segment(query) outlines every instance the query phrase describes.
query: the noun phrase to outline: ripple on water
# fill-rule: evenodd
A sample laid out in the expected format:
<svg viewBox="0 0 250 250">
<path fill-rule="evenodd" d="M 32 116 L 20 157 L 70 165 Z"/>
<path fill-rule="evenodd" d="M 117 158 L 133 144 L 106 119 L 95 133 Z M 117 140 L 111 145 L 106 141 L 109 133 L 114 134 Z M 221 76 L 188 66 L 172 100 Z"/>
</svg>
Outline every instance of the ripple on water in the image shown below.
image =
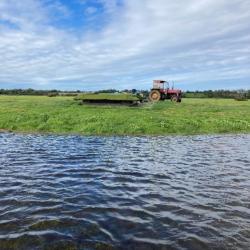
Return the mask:
<svg viewBox="0 0 250 250">
<path fill-rule="evenodd" d="M 133 249 L 250 249 L 250 243 L 250 135 L 164 137 L 95 137 L 39 135 L 18 135 L 7 133 L 0 133 L 0 249 Z"/>
</svg>

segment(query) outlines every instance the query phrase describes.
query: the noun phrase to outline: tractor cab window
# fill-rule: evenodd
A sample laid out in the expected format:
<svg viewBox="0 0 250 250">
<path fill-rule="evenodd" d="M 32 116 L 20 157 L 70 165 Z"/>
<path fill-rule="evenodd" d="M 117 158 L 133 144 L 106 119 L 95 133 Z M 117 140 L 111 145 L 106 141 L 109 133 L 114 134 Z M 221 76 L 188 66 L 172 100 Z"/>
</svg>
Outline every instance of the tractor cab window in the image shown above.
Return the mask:
<svg viewBox="0 0 250 250">
<path fill-rule="evenodd" d="M 166 85 L 166 89 L 169 90 L 170 88 L 168 82 Z"/>
<path fill-rule="evenodd" d="M 156 79 L 153 83 L 153 88 L 156 89 L 164 89 L 164 87 L 165 81 L 157 80 Z"/>
</svg>

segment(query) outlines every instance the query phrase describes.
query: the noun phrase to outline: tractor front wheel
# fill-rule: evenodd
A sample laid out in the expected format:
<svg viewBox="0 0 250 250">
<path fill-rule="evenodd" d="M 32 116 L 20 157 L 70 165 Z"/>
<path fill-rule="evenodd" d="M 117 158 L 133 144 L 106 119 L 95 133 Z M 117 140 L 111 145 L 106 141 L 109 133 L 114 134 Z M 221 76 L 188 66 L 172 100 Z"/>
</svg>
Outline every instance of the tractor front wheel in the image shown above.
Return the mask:
<svg viewBox="0 0 250 250">
<path fill-rule="evenodd" d="M 152 90 L 149 95 L 149 100 L 153 102 L 158 102 L 161 98 L 161 93 L 157 90 Z"/>
<path fill-rule="evenodd" d="M 171 101 L 174 102 L 178 102 L 178 97 L 175 95 L 174 94 L 171 98 Z"/>
</svg>

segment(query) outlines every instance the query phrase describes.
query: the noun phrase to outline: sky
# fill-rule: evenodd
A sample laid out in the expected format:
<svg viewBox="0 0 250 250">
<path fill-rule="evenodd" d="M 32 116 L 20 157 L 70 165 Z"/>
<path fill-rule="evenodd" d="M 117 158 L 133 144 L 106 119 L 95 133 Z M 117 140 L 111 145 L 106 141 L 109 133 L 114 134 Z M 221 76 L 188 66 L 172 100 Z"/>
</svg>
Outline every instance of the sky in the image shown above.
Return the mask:
<svg viewBox="0 0 250 250">
<path fill-rule="evenodd" d="M 93 90 L 113 88 L 118 89 L 151 89 L 153 79 L 163 79 L 175 84 L 176 88 L 187 90 L 230 89 L 250 89 L 250 0 L 244 0 L 107 0 L 0 0 L 0 88 L 24 88 L 74 90 Z"/>
</svg>

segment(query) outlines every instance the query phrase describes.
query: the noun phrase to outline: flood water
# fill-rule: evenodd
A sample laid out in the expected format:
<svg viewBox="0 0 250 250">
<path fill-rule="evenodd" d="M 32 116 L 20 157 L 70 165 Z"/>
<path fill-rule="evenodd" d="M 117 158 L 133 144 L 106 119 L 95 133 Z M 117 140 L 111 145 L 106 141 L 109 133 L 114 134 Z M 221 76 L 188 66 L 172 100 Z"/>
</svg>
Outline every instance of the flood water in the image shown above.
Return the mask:
<svg viewBox="0 0 250 250">
<path fill-rule="evenodd" d="M 250 249 L 250 135 L 153 137 L 93 137 L 38 135 L 19 135 L 8 133 L 0 133 L 0 249 L 148 249 Z"/>
</svg>

